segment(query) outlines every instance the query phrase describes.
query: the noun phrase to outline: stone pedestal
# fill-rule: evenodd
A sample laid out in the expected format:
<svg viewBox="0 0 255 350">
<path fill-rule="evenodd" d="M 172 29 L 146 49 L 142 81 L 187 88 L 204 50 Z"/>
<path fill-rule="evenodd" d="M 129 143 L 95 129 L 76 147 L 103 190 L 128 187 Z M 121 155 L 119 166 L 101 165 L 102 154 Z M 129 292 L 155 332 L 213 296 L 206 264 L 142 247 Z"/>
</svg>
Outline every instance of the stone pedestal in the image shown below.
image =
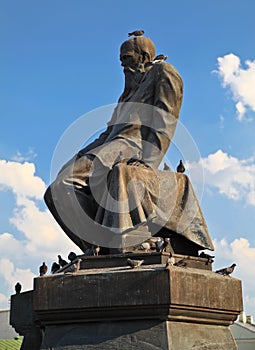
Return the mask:
<svg viewBox="0 0 255 350">
<path fill-rule="evenodd" d="M 77 275 L 67 274 L 61 274 L 39 277 L 34 280 L 33 303 L 33 311 L 36 318 L 36 323 L 45 331 L 40 350 L 75 350 L 79 349 L 122 350 L 138 349 L 143 350 L 232 350 L 237 349 L 229 327 L 235 320 L 242 309 L 242 301 L 241 282 L 234 278 L 224 277 L 209 271 L 193 268 L 171 267 L 166 270 L 162 264 L 140 266 L 137 270 L 125 266 L 82 270 Z M 14 306 L 22 295 L 14 295 L 12 299 L 12 324 L 15 325 L 15 313 Z"/>
</svg>

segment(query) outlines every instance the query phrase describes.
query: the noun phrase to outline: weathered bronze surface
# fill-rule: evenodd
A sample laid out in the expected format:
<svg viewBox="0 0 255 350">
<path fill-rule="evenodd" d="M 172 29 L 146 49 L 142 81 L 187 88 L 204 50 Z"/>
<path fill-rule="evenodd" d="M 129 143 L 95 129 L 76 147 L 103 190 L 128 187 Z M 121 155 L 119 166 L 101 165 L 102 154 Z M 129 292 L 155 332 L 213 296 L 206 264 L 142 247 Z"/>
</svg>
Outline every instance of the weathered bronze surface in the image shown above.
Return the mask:
<svg viewBox="0 0 255 350">
<path fill-rule="evenodd" d="M 165 236 L 167 231 L 176 233 L 187 239 L 197 249 L 214 249 L 199 204 L 188 177 L 184 174 L 157 170 L 169 146 L 175 131 L 183 96 L 183 82 L 177 70 L 170 64 L 162 60 L 153 60 L 156 54 L 155 46 L 150 39 L 142 36 L 134 36 L 121 45 L 120 56 L 125 76 L 125 87 L 106 129 L 98 138 L 76 154 L 60 171 L 56 179 L 46 192 L 45 201 L 55 218 L 69 237 L 85 252 L 90 242 L 111 248 L 123 248 L 132 246 L 156 234 L 161 228 L 165 227 Z"/>
</svg>

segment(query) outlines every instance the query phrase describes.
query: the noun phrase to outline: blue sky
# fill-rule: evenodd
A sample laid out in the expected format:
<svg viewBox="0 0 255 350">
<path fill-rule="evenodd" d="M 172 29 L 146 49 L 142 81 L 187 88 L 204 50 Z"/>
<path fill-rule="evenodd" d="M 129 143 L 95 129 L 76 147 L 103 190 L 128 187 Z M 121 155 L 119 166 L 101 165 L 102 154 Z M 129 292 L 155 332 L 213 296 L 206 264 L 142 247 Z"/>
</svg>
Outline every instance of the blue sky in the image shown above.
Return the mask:
<svg viewBox="0 0 255 350">
<path fill-rule="evenodd" d="M 65 131 L 82 115 L 96 108 L 115 103 L 123 90 L 123 75 L 119 60 L 119 46 L 127 37 L 127 32 L 142 28 L 154 42 L 158 52 L 168 55 L 168 61 L 178 69 L 184 81 L 184 97 L 177 134 L 167 154 L 168 162 L 175 167 L 180 158 L 184 159 L 193 184 L 197 186 L 196 172 L 199 164 L 204 169 L 203 192 L 201 204 L 210 232 L 216 247 L 215 269 L 236 261 L 237 267 L 234 276 L 243 280 L 245 312 L 255 315 L 255 292 L 252 284 L 255 277 L 255 244 L 254 225 L 255 203 L 255 93 L 254 14 L 255 6 L 252 0 L 178 1 L 114 1 L 54 0 L 34 1 L 2 0 L 0 4 L 0 45 L 1 49 L 0 66 L 0 107 L 1 123 L 0 154 L 0 206 L 1 210 L 0 227 L 0 308 L 8 308 L 8 300 L 18 279 L 26 290 L 32 288 L 32 278 L 38 274 L 38 267 L 44 260 L 49 266 L 59 252 L 65 255 L 72 249 L 78 251 L 69 241 L 53 221 L 42 200 L 43 193 L 50 180 L 51 163 L 55 148 Z M 200 160 L 187 157 L 186 140 L 178 140 L 178 133 L 185 130 L 199 150 Z M 90 122 L 96 132 L 104 126 L 94 117 Z M 69 154 L 62 156 L 68 160 Z"/>
</svg>

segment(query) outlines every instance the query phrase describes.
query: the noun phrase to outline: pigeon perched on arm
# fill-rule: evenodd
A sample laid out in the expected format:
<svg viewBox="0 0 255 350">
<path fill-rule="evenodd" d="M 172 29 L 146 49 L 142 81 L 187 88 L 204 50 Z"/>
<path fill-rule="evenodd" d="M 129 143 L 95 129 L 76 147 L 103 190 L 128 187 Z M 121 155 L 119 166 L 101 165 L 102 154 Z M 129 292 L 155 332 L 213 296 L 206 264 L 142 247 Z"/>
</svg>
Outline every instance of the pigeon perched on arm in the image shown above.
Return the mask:
<svg viewBox="0 0 255 350">
<path fill-rule="evenodd" d="M 186 172 L 185 171 L 185 168 L 183 163 L 181 159 L 180 162 L 177 167 L 177 172 L 182 173 Z"/>
<path fill-rule="evenodd" d="M 20 283 L 18 281 L 15 286 L 15 290 L 16 294 L 19 294 L 21 291 L 22 287 Z"/>
<path fill-rule="evenodd" d="M 129 258 L 127 260 L 127 265 L 131 267 L 132 268 L 136 268 L 142 265 L 144 261 L 145 260 L 133 260 Z"/>
<path fill-rule="evenodd" d="M 236 264 L 234 263 L 229 267 L 223 268 L 215 271 L 215 272 L 224 276 L 226 276 L 230 277 L 230 274 L 234 271 Z"/>
<path fill-rule="evenodd" d="M 46 264 L 45 263 L 44 261 L 41 266 L 39 268 L 39 272 L 40 276 L 44 276 L 47 272 L 48 268 Z"/>
<path fill-rule="evenodd" d="M 129 35 L 127 36 L 142 36 L 144 34 L 144 30 L 136 30 L 127 34 Z"/>
<path fill-rule="evenodd" d="M 61 255 L 58 255 L 58 262 L 61 267 L 63 267 L 69 263 L 63 259 L 62 259 Z"/>
</svg>

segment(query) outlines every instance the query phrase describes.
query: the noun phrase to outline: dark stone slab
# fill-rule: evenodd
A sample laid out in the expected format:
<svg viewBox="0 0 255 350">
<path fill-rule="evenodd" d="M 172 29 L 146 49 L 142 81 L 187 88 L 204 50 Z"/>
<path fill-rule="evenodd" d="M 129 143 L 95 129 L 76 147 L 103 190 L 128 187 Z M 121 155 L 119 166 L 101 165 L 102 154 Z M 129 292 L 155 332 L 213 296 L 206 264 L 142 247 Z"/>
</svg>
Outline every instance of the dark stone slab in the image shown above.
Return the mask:
<svg viewBox="0 0 255 350">
<path fill-rule="evenodd" d="M 32 301 L 33 308 L 29 307 L 30 319 L 22 316 L 20 322 L 31 324 L 31 320 L 45 332 L 40 350 L 76 350 L 80 349 L 93 350 L 127 350 L 131 349 L 148 350 L 237 350 L 236 346 L 228 326 L 233 323 L 242 309 L 242 297 L 241 282 L 235 278 L 223 277 L 211 271 L 193 268 L 171 267 L 166 270 L 162 264 L 141 265 L 139 269 L 132 269 L 126 266 L 112 267 L 97 269 L 84 269 L 75 274 L 58 274 L 35 278 L 33 295 L 32 299 L 22 298 L 22 293 L 18 296 L 24 313 L 26 304 Z M 12 296 L 12 314 L 17 316 L 17 310 L 21 310 L 17 297 Z M 24 346 L 23 350 L 30 349 Z"/>
<path fill-rule="evenodd" d="M 42 340 L 42 330 L 40 326 L 40 323 L 34 311 L 33 303 L 34 291 L 29 291 L 17 294 L 11 296 L 11 304 L 10 323 L 14 328 L 20 335 L 24 336 L 21 348 L 21 350 L 39 350 Z"/>
<path fill-rule="evenodd" d="M 138 252 L 133 252 L 129 253 L 117 254 L 110 255 L 88 256 L 82 255 L 81 269 L 90 269 L 127 266 L 127 258 L 138 260 L 144 260 L 143 265 L 162 264 L 166 265 L 166 261 L 169 256 L 169 253 L 153 252 L 148 253 Z M 180 260 L 184 259 L 187 265 L 185 266 L 189 267 L 207 270 L 212 270 L 212 266 L 211 262 L 208 262 L 208 259 L 192 256 L 173 254 L 177 263 Z"/>
<path fill-rule="evenodd" d="M 149 266 L 142 266 L 138 269 L 131 269 L 127 267 L 82 270 L 77 275 L 67 274 L 52 275 L 41 278 L 35 278 L 34 303 L 34 309 L 39 319 L 45 323 L 58 322 L 63 322 L 63 320 L 80 319 L 88 321 L 92 319 L 100 321 L 104 318 L 113 320 L 127 317 L 138 318 L 154 318 L 189 321 L 196 318 L 196 322 L 205 319 L 207 323 L 216 323 L 228 325 L 234 321 L 242 308 L 241 285 L 239 280 L 227 277 L 223 277 L 210 271 L 189 268 L 173 267 L 166 269 L 160 265 L 151 265 Z"/>
</svg>

